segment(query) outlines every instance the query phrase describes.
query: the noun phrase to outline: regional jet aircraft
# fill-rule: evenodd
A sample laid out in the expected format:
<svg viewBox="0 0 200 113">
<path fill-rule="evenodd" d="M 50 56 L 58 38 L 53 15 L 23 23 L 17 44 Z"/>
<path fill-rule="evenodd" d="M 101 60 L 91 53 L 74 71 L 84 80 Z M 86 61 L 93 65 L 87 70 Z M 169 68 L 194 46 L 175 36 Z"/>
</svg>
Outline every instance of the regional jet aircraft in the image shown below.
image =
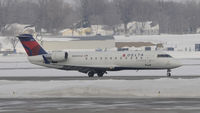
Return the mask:
<svg viewBox="0 0 200 113">
<path fill-rule="evenodd" d="M 132 70 L 167 70 L 167 76 L 171 76 L 171 69 L 177 68 L 181 66 L 181 64 L 169 55 L 165 53 L 156 51 L 109 51 L 95 52 L 97 51 L 91 52 L 57 52 L 47 53 L 30 34 L 23 34 L 19 36 L 18 37 L 22 44 L 28 56 L 28 60 L 33 64 L 34 64 L 51 68 L 59 69 L 64 70 L 69 70 L 78 71 L 82 73 L 88 74 L 89 77 L 94 77 L 95 73 L 96 74 L 100 77 L 104 77 L 102 76 L 108 72 L 106 71 L 111 71 Z"/>
</svg>

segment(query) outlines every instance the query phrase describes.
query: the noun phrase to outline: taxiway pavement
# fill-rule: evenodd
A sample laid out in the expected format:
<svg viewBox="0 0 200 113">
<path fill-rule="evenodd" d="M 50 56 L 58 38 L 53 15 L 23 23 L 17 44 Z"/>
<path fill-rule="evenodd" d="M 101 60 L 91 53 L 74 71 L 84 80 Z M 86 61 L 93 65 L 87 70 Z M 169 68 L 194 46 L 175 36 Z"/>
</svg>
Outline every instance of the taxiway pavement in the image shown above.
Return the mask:
<svg viewBox="0 0 200 113">
<path fill-rule="evenodd" d="M 126 98 L 51 98 L 52 99 L 48 98 L 44 99 L 0 99 L 0 113 L 199 113 L 200 111 L 200 99 L 198 98 L 175 98 L 153 99 L 148 99 Z"/>
<path fill-rule="evenodd" d="M 101 78 L 97 77 L 90 78 L 86 76 L 61 76 L 55 77 L 57 76 L 51 77 L 23 77 L 25 76 L 21 77 L 20 76 L 16 77 L 0 77 L 0 80 L 4 80 L 21 81 L 45 81 L 58 80 L 56 81 L 61 80 L 65 81 L 74 80 L 151 80 L 164 78 L 168 78 L 170 77 L 162 76 L 105 76 Z M 169 78 L 176 79 L 195 79 L 200 78 L 200 76 L 173 76 Z"/>
</svg>

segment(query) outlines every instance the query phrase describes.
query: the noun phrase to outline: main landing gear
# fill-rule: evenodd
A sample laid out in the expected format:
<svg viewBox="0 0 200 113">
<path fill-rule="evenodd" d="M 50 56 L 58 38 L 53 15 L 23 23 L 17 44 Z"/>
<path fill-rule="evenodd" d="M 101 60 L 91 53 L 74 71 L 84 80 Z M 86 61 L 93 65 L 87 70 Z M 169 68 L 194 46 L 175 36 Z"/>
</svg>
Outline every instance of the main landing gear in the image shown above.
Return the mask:
<svg viewBox="0 0 200 113">
<path fill-rule="evenodd" d="M 171 77 L 171 69 L 168 69 L 167 72 L 167 76 L 170 77 Z"/>
<path fill-rule="evenodd" d="M 94 77 L 94 73 L 95 74 L 93 71 L 89 71 L 91 72 L 88 72 L 88 77 Z"/>
<path fill-rule="evenodd" d="M 105 72 L 101 72 L 97 73 L 98 77 L 103 77 L 104 73 Z"/>
<path fill-rule="evenodd" d="M 96 73 L 98 77 L 103 77 L 106 72 L 97 72 L 92 71 L 88 72 L 88 77 L 91 77 L 89 78 L 94 77 L 94 76 Z"/>
</svg>

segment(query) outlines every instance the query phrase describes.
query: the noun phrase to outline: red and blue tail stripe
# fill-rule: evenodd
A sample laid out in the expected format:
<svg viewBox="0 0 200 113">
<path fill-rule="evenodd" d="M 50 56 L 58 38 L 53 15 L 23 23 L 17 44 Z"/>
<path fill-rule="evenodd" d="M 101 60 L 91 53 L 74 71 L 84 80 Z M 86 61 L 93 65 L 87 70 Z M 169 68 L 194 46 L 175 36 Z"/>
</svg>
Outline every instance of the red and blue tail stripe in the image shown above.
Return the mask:
<svg viewBox="0 0 200 113">
<path fill-rule="evenodd" d="M 33 37 L 32 35 L 28 34 L 23 34 L 19 36 L 18 37 L 22 44 L 25 50 L 29 57 L 30 56 L 34 56 L 47 54 L 47 53 L 38 43 Z"/>
</svg>

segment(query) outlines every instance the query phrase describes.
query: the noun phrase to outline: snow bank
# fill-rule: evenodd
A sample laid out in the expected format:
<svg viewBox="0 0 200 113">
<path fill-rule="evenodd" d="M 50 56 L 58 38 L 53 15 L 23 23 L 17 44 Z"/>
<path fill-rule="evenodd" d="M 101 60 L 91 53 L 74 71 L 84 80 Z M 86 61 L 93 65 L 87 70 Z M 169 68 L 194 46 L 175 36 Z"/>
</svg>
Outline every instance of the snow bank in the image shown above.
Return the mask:
<svg viewBox="0 0 200 113">
<path fill-rule="evenodd" d="M 44 82 L 14 81 L 0 81 L 0 98 L 43 98 L 66 97 L 119 97 L 144 98 L 156 98 L 160 97 L 161 98 L 165 97 L 172 98 L 178 97 L 179 98 L 183 97 L 192 98 L 199 98 L 200 96 L 200 86 L 199 88 L 200 79 L 193 79 L 189 80 L 179 79 L 159 79 L 155 80 L 137 80 L 133 81 L 125 80 L 107 80 L 85 81 L 52 81 Z"/>
<path fill-rule="evenodd" d="M 28 62 L 27 55 L 25 54 L 13 54 L 6 56 L 0 55 L 0 63 L 5 62 Z"/>
</svg>

